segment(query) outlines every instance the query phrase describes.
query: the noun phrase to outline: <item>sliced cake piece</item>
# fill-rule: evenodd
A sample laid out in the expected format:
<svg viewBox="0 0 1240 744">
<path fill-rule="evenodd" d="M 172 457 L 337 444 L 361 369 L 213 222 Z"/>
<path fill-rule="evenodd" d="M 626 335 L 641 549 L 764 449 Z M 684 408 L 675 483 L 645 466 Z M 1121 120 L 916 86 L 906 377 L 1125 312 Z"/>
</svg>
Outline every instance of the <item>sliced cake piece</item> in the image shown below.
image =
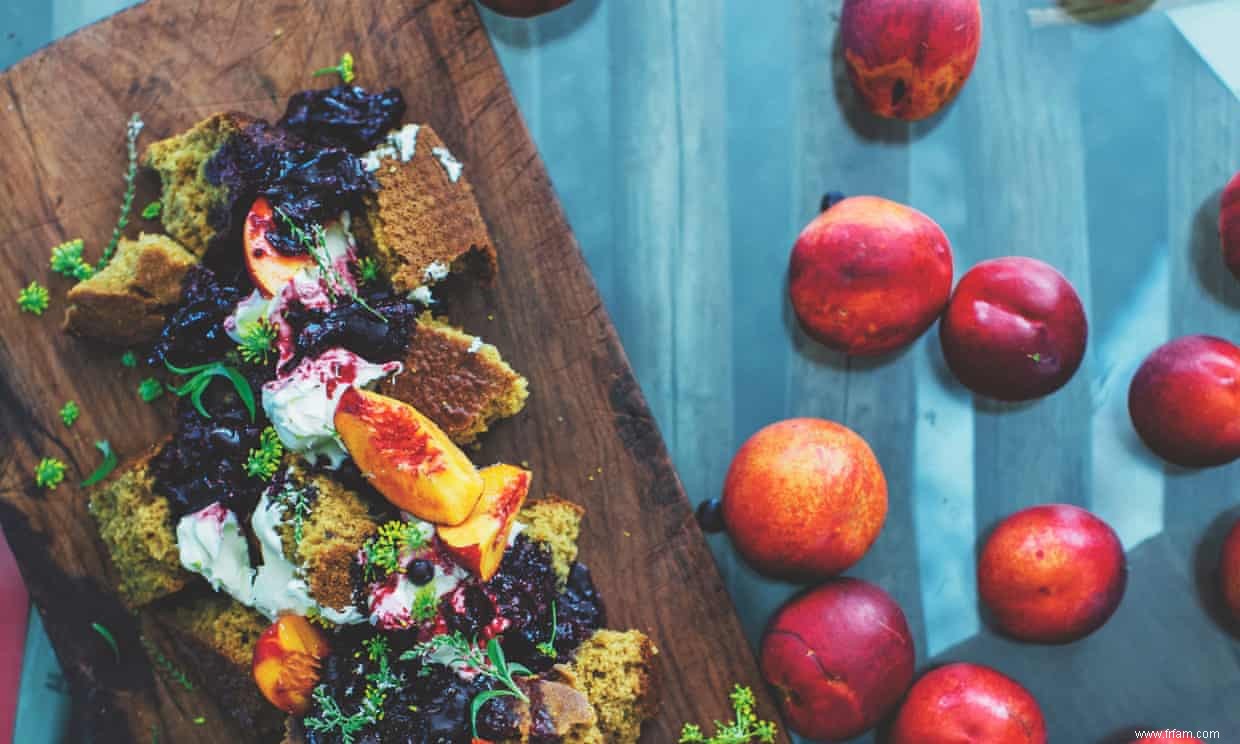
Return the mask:
<svg viewBox="0 0 1240 744">
<path fill-rule="evenodd" d="M 111 261 L 102 270 L 71 288 L 67 295 L 69 303 L 64 323 L 66 331 L 117 345 L 134 345 L 152 340 L 158 336 L 168 314 L 181 298 L 184 275 L 199 259 L 166 235 L 142 233 L 137 240 L 121 239 Z"/>
<path fill-rule="evenodd" d="M 523 408 L 528 397 L 528 381 L 505 362 L 496 348 L 427 312 L 419 318 L 404 363 L 406 371 L 377 385 L 379 392 L 410 404 L 433 421 L 458 444 L 471 443 L 497 420 L 515 415 Z"/>
<path fill-rule="evenodd" d="M 577 649 L 571 667 L 574 686 L 585 694 L 596 711 L 599 727 L 607 744 L 634 744 L 639 740 L 642 723 L 657 712 L 657 678 L 653 659 L 659 653 L 653 642 L 638 630 L 618 631 L 604 629 L 596 632 Z"/>
<path fill-rule="evenodd" d="M 290 501 L 279 529 L 285 554 L 293 564 L 301 568 L 311 596 L 322 606 L 336 612 L 327 612 L 326 619 L 336 623 L 349 613 L 353 601 L 352 570 L 359 548 L 377 531 L 379 523 L 362 497 L 324 474 L 309 472 L 299 461 L 291 467 L 284 494 L 289 494 L 288 487 L 296 490 L 296 495 L 286 496 Z M 299 519 L 298 500 L 302 505 Z"/>
<path fill-rule="evenodd" d="M 518 519 L 524 526 L 524 533 L 532 540 L 543 543 L 550 549 L 552 556 L 552 566 L 562 585 L 567 581 L 572 565 L 577 560 L 580 524 L 585 511 L 583 507 L 565 500 L 551 498 L 528 503 L 519 513 Z"/>
<path fill-rule="evenodd" d="M 275 741 L 282 726 L 284 714 L 265 700 L 255 684 L 251 671 L 255 644 L 269 623 L 264 617 L 225 595 L 204 590 L 179 596 L 149 610 L 157 621 L 167 630 L 174 646 L 174 655 L 184 668 L 191 670 L 193 679 L 198 682 L 230 712 L 240 724 L 268 741 Z"/>
<path fill-rule="evenodd" d="M 366 167 L 374 173 L 380 190 L 364 199 L 365 208 L 353 226 L 358 237 L 372 252 L 396 291 L 407 294 L 428 287 L 454 273 L 473 272 L 489 278 L 497 269 L 497 257 L 462 165 L 428 125 L 409 125 L 390 134 L 387 141 L 365 156 Z"/>
<path fill-rule="evenodd" d="M 89 510 L 97 521 L 102 539 L 120 576 L 119 592 L 126 605 L 136 608 L 181 590 L 192 578 L 181 566 L 169 501 L 153 492 L 153 480 L 147 468 L 152 452 L 135 462 L 119 476 L 98 487 L 90 498 Z"/>
<path fill-rule="evenodd" d="M 212 225 L 212 213 L 229 209 L 226 187 L 212 183 L 207 176 L 207 163 L 231 138 L 256 121 L 247 115 L 235 112 L 223 112 L 207 117 L 182 134 L 152 143 L 144 153 L 143 164 L 159 173 L 162 185 L 162 204 L 161 219 L 166 231 L 190 252 L 202 258 L 217 230 Z"/>
</svg>

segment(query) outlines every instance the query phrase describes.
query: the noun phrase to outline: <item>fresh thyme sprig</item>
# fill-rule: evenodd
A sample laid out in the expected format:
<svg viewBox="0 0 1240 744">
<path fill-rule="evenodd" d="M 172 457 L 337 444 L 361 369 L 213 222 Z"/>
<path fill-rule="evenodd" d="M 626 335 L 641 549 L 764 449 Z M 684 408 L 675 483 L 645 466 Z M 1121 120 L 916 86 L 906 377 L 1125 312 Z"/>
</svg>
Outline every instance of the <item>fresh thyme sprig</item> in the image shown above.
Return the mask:
<svg viewBox="0 0 1240 744">
<path fill-rule="evenodd" d="M 277 471 L 284 453 L 284 447 L 274 427 L 268 426 L 261 432 L 259 446 L 249 451 L 244 467 L 246 473 L 251 477 L 269 481 Z"/>
<path fill-rule="evenodd" d="M 63 482 L 68 466 L 62 461 L 56 458 L 43 458 L 36 466 L 34 473 L 36 485 L 47 490 L 54 490 Z"/>
<path fill-rule="evenodd" d="M 75 422 L 79 419 L 81 413 L 80 408 L 75 401 L 71 400 L 66 402 L 59 412 L 59 416 L 66 427 L 72 427 Z"/>
<path fill-rule="evenodd" d="M 28 286 L 18 292 L 17 303 L 21 310 L 40 317 L 50 305 L 50 294 L 47 288 L 43 286 L 36 281 L 32 281 Z"/>
<path fill-rule="evenodd" d="M 334 303 L 337 299 L 339 293 L 343 293 L 381 321 L 387 323 L 387 318 L 372 307 L 360 295 L 340 274 L 327 253 L 325 231 L 321 224 L 313 223 L 308 232 L 277 204 L 274 210 L 296 241 L 303 246 L 316 263 L 330 299 Z"/>
<path fill-rule="evenodd" d="M 116 454 L 107 440 L 100 440 L 95 443 L 96 448 L 102 453 L 103 459 L 99 466 L 85 479 L 79 484 L 83 487 L 90 487 L 100 482 L 108 476 L 117 466 L 119 461 Z"/>
<path fill-rule="evenodd" d="M 58 273 L 68 278 L 83 280 L 88 278 L 94 274 L 95 269 L 83 259 L 84 247 L 84 242 L 80 237 L 65 242 L 53 247 L 51 252 L 50 267 L 53 272 Z"/>
<path fill-rule="evenodd" d="M 515 697 L 528 704 L 529 698 L 516 682 L 517 676 L 532 676 L 532 671 L 523 665 L 515 662 L 508 662 L 498 638 L 494 637 L 487 642 L 485 655 L 476 642 L 470 643 L 458 632 L 450 634 L 441 634 L 417 645 L 400 656 L 402 660 L 420 659 L 425 662 L 433 657 L 436 663 L 446 660 L 446 666 L 472 669 L 500 684 L 498 688 L 482 692 L 471 701 L 470 718 L 474 737 L 477 737 L 476 719 L 481 708 L 490 700 L 501 697 Z"/>
<path fill-rule="evenodd" d="M 126 143 L 128 162 L 125 178 L 125 188 L 118 220 L 111 237 L 104 249 L 95 271 L 103 269 L 112 258 L 124 230 L 127 226 L 136 187 L 136 179 L 138 163 L 138 157 L 136 143 L 144 124 L 139 114 L 133 113 L 128 121 L 126 129 Z"/>
<path fill-rule="evenodd" d="M 306 518 L 310 515 L 312 508 L 309 496 L 304 489 L 299 488 L 292 483 L 286 481 L 281 490 L 274 498 L 279 503 L 292 513 L 292 523 L 294 527 L 294 539 L 296 543 L 301 543 L 304 538 L 304 525 Z"/>
<path fill-rule="evenodd" d="M 557 635 L 558 628 L 557 617 L 557 604 L 555 600 L 551 601 L 551 630 L 549 639 L 536 645 L 537 650 L 545 656 L 552 659 L 556 658 L 558 653 L 555 647 L 555 642 Z"/>
<path fill-rule="evenodd" d="M 251 421 L 255 420 L 256 410 L 254 394 L 246 378 L 237 370 L 220 362 L 212 362 L 187 368 L 180 368 L 165 360 L 165 366 L 174 374 L 190 378 L 180 386 L 171 390 L 178 397 L 189 395 L 196 410 L 205 418 L 212 418 L 202 403 L 202 396 L 215 377 L 223 377 L 231 382 L 250 416 Z"/>
<path fill-rule="evenodd" d="M 194 691 L 194 686 L 185 673 L 171 661 L 145 636 L 140 636 L 140 642 L 157 668 L 187 691 Z"/>
<path fill-rule="evenodd" d="M 354 60 L 353 55 L 349 52 L 344 52 L 336 66 L 319 68 L 312 73 L 313 77 L 335 74 L 339 75 L 343 83 L 350 84 L 354 81 L 355 77 Z"/>
<path fill-rule="evenodd" d="M 391 670 L 387 640 L 381 636 L 375 636 L 363 642 L 363 647 L 369 660 L 377 664 L 379 669 L 364 676 L 367 682 L 359 709 L 353 713 L 346 715 L 337 702 L 329 693 L 326 685 L 319 685 L 312 694 L 320 710 L 319 715 L 305 718 L 303 724 L 307 730 L 323 733 L 338 732 L 343 744 L 353 744 L 358 733 L 367 726 L 383 718 L 383 709 L 388 693 L 401 688 L 405 680 Z"/>
<path fill-rule="evenodd" d="M 250 325 L 242 331 L 238 351 L 242 359 L 250 364 L 266 365 L 279 334 L 279 329 L 272 321 L 266 318 L 261 318 L 256 322 Z"/>
<path fill-rule="evenodd" d="M 777 729 L 773 722 L 760 720 L 754 712 L 755 699 L 751 688 L 735 685 L 733 691 L 729 696 L 735 712 L 735 721 L 725 724 L 716 720 L 715 725 L 716 730 L 713 736 L 706 737 L 699 726 L 692 724 L 684 724 L 678 744 L 749 744 L 755 740 L 764 744 L 770 744 L 774 742 Z"/>
</svg>

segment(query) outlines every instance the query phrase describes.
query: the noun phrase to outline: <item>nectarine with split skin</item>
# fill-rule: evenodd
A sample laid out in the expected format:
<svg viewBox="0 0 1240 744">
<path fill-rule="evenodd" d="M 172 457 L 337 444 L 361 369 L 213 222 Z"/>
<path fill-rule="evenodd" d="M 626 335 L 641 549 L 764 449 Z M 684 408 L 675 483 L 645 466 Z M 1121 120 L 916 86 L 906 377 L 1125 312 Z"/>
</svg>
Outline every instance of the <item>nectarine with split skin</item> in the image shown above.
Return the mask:
<svg viewBox="0 0 1240 744">
<path fill-rule="evenodd" d="M 1240 172 L 1227 184 L 1221 196 L 1219 225 L 1222 249 L 1225 263 L 1233 275 L 1240 279 Z"/>
<path fill-rule="evenodd" d="M 1127 578 L 1126 556 L 1119 538 L 1109 525 L 1084 509 L 1072 505 L 1055 504 L 1031 507 L 1004 519 L 986 539 L 977 567 L 979 594 L 997 629 L 1018 640 L 1043 643 L 1068 643 L 1084 637 L 1101 627 L 1116 611 L 1124 594 Z"/>
<path fill-rule="evenodd" d="M 924 333 L 944 309 L 951 290 L 953 272 L 952 251 L 946 235 L 932 219 L 910 207 L 874 196 L 857 196 L 836 203 L 812 221 L 796 239 L 789 267 L 789 296 L 798 320 L 808 336 L 833 349 L 857 356 L 881 354 L 906 346 Z"/>
<path fill-rule="evenodd" d="M 1128 398 L 1129 413 L 1138 435 L 1155 454 L 1174 464 L 1187 467 L 1221 466 L 1240 457 L 1240 348 L 1221 338 L 1196 335 L 1178 338 L 1158 348 L 1145 359 L 1132 380 Z"/>
<path fill-rule="evenodd" d="M 1240 628 L 1240 521 L 1237 521 L 1224 542 L 1220 564 L 1220 575 L 1223 596 L 1237 627 Z"/>
<path fill-rule="evenodd" d="M 850 78 L 857 92 L 872 112 L 884 117 L 917 120 L 931 116 L 952 100 L 970 76 L 980 48 L 982 25 L 980 0 L 845 0 L 840 20 L 840 40 Z"/>
<path fill-rule="evenodd" d="M 502 561 L 516 517 L 526 499 L 530 486 L 532 475 L 529 471 L 510 465 L 498 464 L 480 470 L 484 485 L 482 496 L 468 518 L 458 526 L 437 526 L 437 533 L 446 550 L 464 567 L 486 581 L 494 577 Z"/>
<path fill-rule="evenodd" d="M 572 0 L 478 0 L 482 5 L 502 15 L 521 18 L 527 18 L 547 13 L 569 4 Z"/>
<path fill-rule="evenodd" d="M 888 506 L 886 479 L 867 442 L 845 426 L 821 419 L 801 418 L 775 423 L 754 434 L 736 453 L 726 476 L 723 491 L 723 520 L 736 547 L 747 560 L 762 573 L 788 578 L 821 578 L 837 575 L 861 559 L 877 537 L 885 521 Z"/>
<path fill-rule="evenodd" d="M 255 646 L 252 665 L 252 672 L 257 686 L 267 700 L 281 710 L 294 715 L 302 715 L 309 709 L 312 693 L 320 678 L 320 663 L 331 651 L 325 634 L 300 615 L 284 615 L 279 618 L 261 634 Z"/>
<path fill-rule="evenodd" d="M 1074 288 L 1056 269 L 1039 260 L 1022 257 L 1006 257 L 981 262 L 964 275 L 955 290 L 940 323 L 940 342 L 948 366 L 959 381 L 975 393 L 1004 401 L 1024 401 L 1048 395 L 1066 384 L 1076 372 L 1085 356 L 1088 328 L 1084 308 Z"/>
<path fill-rule="evenodd" d="M 338 435 L 365 478 L 393 505 L 429 522 L 446 525 L 459 525 L 471 515 L 483 492 L 484 481 L 469 459 L 434 422 L 405 402 L 351 386 L 342 394 L 334 416 L 334 424 Z"/>
<path fill-rule="evenodd" d="M 989 667 L 966 663 L 955 663 L 936 669 L 924 675 L 912 686 L 895 719 L 887 744 L 1045 744 L 1048 739 L 1045 719 L 1035 698 L 1020 684 Z"/>
<path fill-rule="evenodd" d="M 902 609 L 883 589 L 856 579 L 836 579 L 792 599 L 776 613 L 765 632 L 761 647 L 761 669 L 766 681 L 775 688 L 787 724 L 799 734 L 817 740 L 833 742 L 850 739 L 874 727 L 899 702 L 912 680 L 915 659 L 914 644 Z"/>
</svg>

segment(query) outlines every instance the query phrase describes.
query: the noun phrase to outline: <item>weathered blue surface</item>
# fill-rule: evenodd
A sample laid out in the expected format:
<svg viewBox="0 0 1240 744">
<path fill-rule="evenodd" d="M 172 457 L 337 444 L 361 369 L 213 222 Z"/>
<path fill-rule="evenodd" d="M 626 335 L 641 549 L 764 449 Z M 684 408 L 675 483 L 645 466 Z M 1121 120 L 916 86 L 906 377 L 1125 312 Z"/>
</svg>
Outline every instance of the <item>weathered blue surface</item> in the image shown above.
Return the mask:
<svg viewBox="0 0 1240 744">
<path fill-rule="evenodd" d="M 891 484 L 891 515 L 872 553 L 851 573 L 882 583 L 902 604 L 914 626 L 921 662 L 967 659 L 996 666 L 1026 684 L 1043 703 L 1056 742 L 1095 742 L 1141 725 L 1222 731 L 1223 741 L 1240 740 L 1240 643 L 1207 617 L 1201 597 L 1222 519 L 1240 503 L 1237 465 L 1194 474 L 1166 468 L 1147 454 L 1133 435 L 1123 403 L 1132 370 L 1154 346 L 1176 334 L 1212 333 L 1240 340 L 1240 286 L 1222 269 L 1212 228 L 1219 188 L 1240 165 L 1240 105 L 1159 12 L 1107 26 L 1033 25 L 1026 10 L 1050 4 L 1041 0 L 986 0 L 983 49 L 975 75 L 956 104 L 936 119 L 911 126 L 878 122 L 857 111 L 846 85 L 839 84 L 833 44 L 840 0 L 578 0 L 569 8 L 533 22 L 485 17 L 523 112 L 693 500 L 716 496 L 732 453 L 755 429 L 781 418 L 806 414 L 844 421 L 871 441 Z M 879 362 L 850 362 L 809 342 L 791 323 L 783 288 L 788 251 L 827 189 L 905 200 L 936 218 L 954 241 L 957 275 L 984 258 L 1020 253 L 1053 262 L 1077 285 L 1092 322 L 1089 356 L 1073 383 L 1050 399 L 1016 408 L 976 402 L 946 374 L 933 332 L 904 353 Z M 1017 508 L 1056 500 L 1086 505 L 1117 527 L 1129 551 L 1131 579 L 1125 602 L 1111 623 L 1084 642 L 1061 648 L 1027 647 L 996 638 L 977 616 L 974 575 L 977 535 Z M 67 16 L 89 19 L 109 13 L 108 1 L 80 0 L 64 12 L 0 8 L 0 66 L 73 25 Z M 737 561 L 725 537 L 711 540 L 751 639 L 756 640 L 772 609 L 798 587 L 760 579 Z M 45 695 L 46 668 L 28 679 L 30 695 Z M 15 41 L 2 38 L 13 17 L 20 23 Z"/>
</svg>

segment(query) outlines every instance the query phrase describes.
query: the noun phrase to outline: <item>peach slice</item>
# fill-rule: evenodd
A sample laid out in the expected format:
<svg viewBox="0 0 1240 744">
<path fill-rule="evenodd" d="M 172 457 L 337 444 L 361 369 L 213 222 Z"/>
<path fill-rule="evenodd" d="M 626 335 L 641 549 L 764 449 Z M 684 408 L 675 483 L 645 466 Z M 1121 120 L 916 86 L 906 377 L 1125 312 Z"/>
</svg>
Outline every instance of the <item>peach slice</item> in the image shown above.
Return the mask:
<svg viewBox="0 0 1240 744">
<path fill-rule="evenodd" d="M 483 478 L 467 457 L 436 424 L 412 406 L 392 398 L 350 386 L 341 396 L 333 419 L 337 434 L 363 474 L 376 489 L 395 506 L 420 518 L 437 524 L 458 525 L 467 519 L 478 503 L 484 488 Z"/>
<path fill-rule="evenodd" d="M 299 615 L 283 615 L 263 632 L 256 644 L 253 658 L 252 671 L 256 684 L 264 696 L 275 706 L 281 710 L 294 715 L 304 714 L 310 706 L 312 692 L 319 680 L 320 661 L 331 651 L 325 634 Z"/>
<path fill-rule="evenodd" d="M 290 256 L 280 253 L 268 240 L 267 233 L 277 228 L 273 209 L 265 197 L 259 197 L 254 202 L 245 220 L 243 236 L 245 264 L 253 282 L 265 298 L 274 297 L 301 269 L 312 269 L 315 265 L 314 259 L 308 254 Z"/>
<path fill-rule="evenodd" d="M 462 566 L 478 575 L 484 581 L 488 581 L 498 572 L 516 516 L 527 496 L 532 476 L 529 471 L 511 465 L 497 464 L 480 470 L 484 484 L 482 496 L 468 518 L 458 526 L 438 526 L 437 535 L 446 548 Z"/>
</svg>

